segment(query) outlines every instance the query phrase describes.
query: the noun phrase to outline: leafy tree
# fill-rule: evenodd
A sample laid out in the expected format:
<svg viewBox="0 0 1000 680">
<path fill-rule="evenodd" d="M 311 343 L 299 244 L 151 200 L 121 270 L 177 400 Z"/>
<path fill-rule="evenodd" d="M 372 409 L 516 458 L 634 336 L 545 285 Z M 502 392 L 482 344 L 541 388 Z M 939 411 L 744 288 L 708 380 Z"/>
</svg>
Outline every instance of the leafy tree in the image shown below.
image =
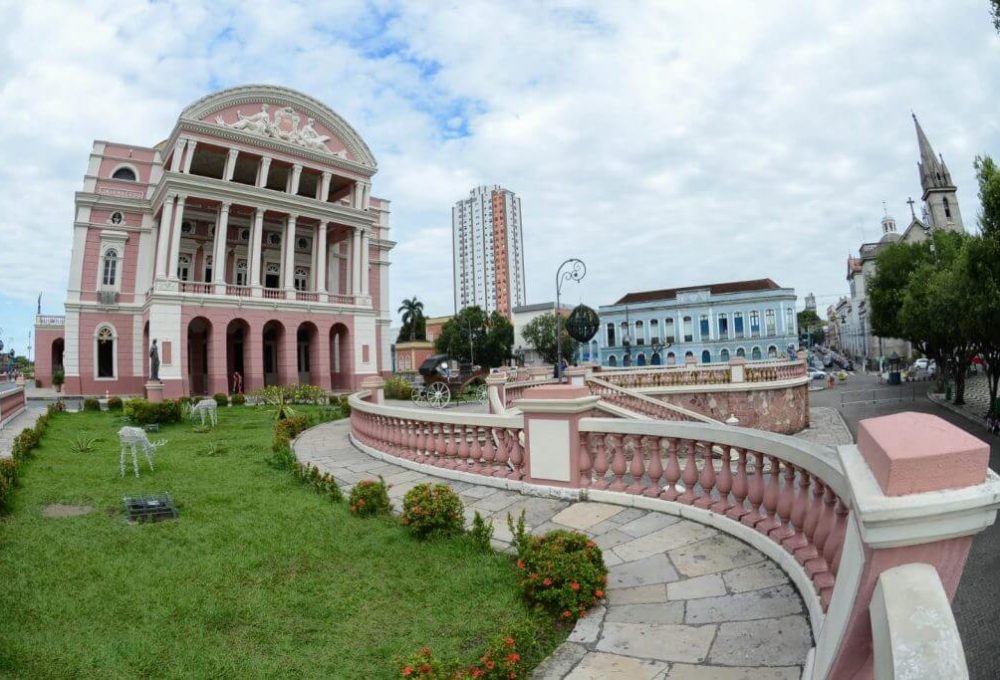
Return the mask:
<svg viewBox="0 0 1000 680">
<path fill-rule="evenodd" d="M 444 324 L 438 337 L 435 341 L 435 347 L 438 352 L 448 354 L 451 358 L 466 362 L 475 363 L 490 368 L 503 365 L 510 356 L 513 343 L 513 327 L 508 319 L 497 312 L 487 315 L 478 305 L 465 308 Z"/>
<path fill-rule="evenodd" d="M 409 299 L 404 299 L 401 305 L 397 311 L 402 314 L 402 326 L 398 341 L 405 341 L 404 338 L 410 341 L 421 340 L 425 339 L 425 321 L 423 313 L 423 303 L 419 301 L 416 297 Z"/>
<path fill-rule="evenodd" d="M 555 329 L 556 325 L 555 313 L 545 313 L 535 318 L 525 326 L 522 332 L 525 339 L 532 348 L 540 353 L 545 362 L 552 365 L 556 364 L 557 348 Z M 569 364 L 576 355 L 580 343 L 571 337 L 565 327 L 565 319 L 560 324 L 561 348 L 561 355 Z"/>
<path fill-rule="evenodd" d="M 813 309 L 805 309 L 797 313 L 797 320 L 800 333 L 804 332 L 808 333 L 811 343 L 822 343 L 826 334 L 823 329 L 824 322 Z"/>
<path fill-rule="evenodd" d="M 992 20 L 995 28 L 1000 34 L 1000 0 L 989 0 L 991 7 L 990 12 L 991 10 Z"/>
<path fill-rule="evenodd" d="M 979 189 L 978 195 L 981 203 L 981 210 L 979 216 L 979 224 L 983 235 L 1000 235 L 1000 170 L 990 156 L 977 156 L 974 163 Z M 1000 0 L 996 0 L 999 4 Z"/>
<path fill-rule="evenodd" d="M 969 238 L 960 263 L 960 279 L 963 290 L 961 294 L 969 309 L 969 323 L 976 353 L 982 358 L 990 393 L 988 413 L 994 410 L 1000 381 L 1000 232 Z"/>
</svg>

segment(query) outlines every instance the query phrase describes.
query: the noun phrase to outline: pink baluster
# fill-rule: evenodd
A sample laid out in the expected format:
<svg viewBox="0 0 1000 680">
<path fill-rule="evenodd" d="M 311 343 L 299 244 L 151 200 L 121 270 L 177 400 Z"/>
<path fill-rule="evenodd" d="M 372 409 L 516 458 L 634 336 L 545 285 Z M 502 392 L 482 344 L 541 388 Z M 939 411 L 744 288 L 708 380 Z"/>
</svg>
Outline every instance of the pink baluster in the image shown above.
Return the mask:
<svg viewBox="0 0 1000 680">
<path fill-rule="evenodd" d="M 591 486 L 596 489 L 608 489 L 608 484 L 606 478 L 606 474 L 609 468 L 610 460 L 608 453 L 609 441 L 610 435 L 602 437 L 600 435 L 594 434 L 591 441 L 596 443 L 594 462 L 595 479 Z"/>
<path fill-rule="evenodd" d="M 695 488 L 698 478 L 698 473 L 695 459 L 696 451 L 695 442 L 688 440 L 683 440 L 686 453 L 686 458 L 685 465 L 682 476 L 685 488 L 684 492 L 677 500 L 682 503 L 690 505 L 695 501 Z"/>
<path fill-rule="evenodd" d="M 640 447 L 640 442 L 635 435 L 630 435 L 625 438 L 625 451 L 630 457 L 629 468 L 629 472 L 632 478 L 632 484 L 629 485 L 626 491 L 632 494 L 641 494 L 644 488 L 643 481 L 643 477 L 645 472 L 644 457 L 643 452 Z"/>
<path fill-rule="evenodd" d="M 824 490 L 822 515 L 819 520 L 813 541 L 816 551 L 816 556 L 805 563 L 806 570 L 812 577 L 818 588 L 823 587 L 817 581 L 817 575 L 829 571 L 829 565 L 823 557 L 826 544 L 836 522 L 836 514 L 835 510 L 836 496 L 831 487 L 826 486 Z"/>
<path fill-rule="evenodd" d="M 765 519 L 754 526 L 758 531 L 766 535 L 779 526 L 778 518 L 776 513 L 781 485 L 780 468 L 780 462 L 775 456 L 769 456 L 770 469 L 766 479 L 763 503 Z"/>
<path fill-rule="evenodd" d="M 754 526 L 761 521 L 766 518 L 766 514 L 761 511 L 761 505 L 764 497 L 763 454 L 758 452 L 754 452 L 755 471 L 749 480 L 749 490 L 748 497 L 750 504 L 750 511 L 745 514 L 741 517 L 741 522 L 748 526 Z"/>
<path fill-rule="evenodd" d="M 609 490 L 616 491 L 623 491 L 626 487 L 624 480 L 624 475 L 627 469 L 626 461 L 623 447 L 622 438 L 618 435 L 608 435 L 611 442 L 612 458 L 611 469 L 614 476 L 614 480 L 609 487 Z"/>
<path fill-rule="evenodd" d="M 716 477 L 714 469 L 712 446 L 710 442 L 697 442 L 696 448 L 700 446 L 702 450 L 702 470 L 699 479 L 699 484 L 701 488 L 701 494 L 694 503 L 695 506 L 707 509 L 713 504 L 712 492 L 715 487 L 716 481 Z"/>
<path fill-rule="evenodd" d="M 680 494 L 677 488 L 677 483 L 681 477 L 681 471 L 678 459 L 678 439 L 660 438 L 660 448 L 667 456 L 667 464 L 665 472 L 665 478 L 668 484 L 660 495 L 664 500 L 676 501 Z"/>
<path fill-rule="evenodd" d="M 445 429 L 444 424 L 438 424 L 437 431 L 434 441 L 434 455 L 436 459 L 444 458 L 447 447 L 447 443 L 445 435 Z"/>
<path fill-rule="evenodd" d="M 813 481 L 812 488 L 812 494 L 808 500 L 809 502 L 806 513 L 806 517 L 803 523 L 803 531 L 806 541 L 806 545 L 796 550 L 794 554 L 796 559 L 803 564 L 819 555 L 814 542 L 816 531 L 823 514 L 825 507 L 822 499 L 825 491 L 825 484 L 817 477 L 812 477 Z"/>
<path fill-rule="evenodd" d="M 473 425 L 470 426 L 471 434 L 471 442 L 469 455 L 469 459 L 467 463 L 467 470 L 470 471 L 477 469 L 479 467 L 482 456 L 482 449 L 480 443 L 479 426 Z"/>
<path fill-rule="evenodd" d="M 592 482 L 592 473 L 593 465 L 592 452 L 590 448 L 591 436 L 586 433 L 580 432 L 578 467 L 581 487 L 586 488 L 590 486 Z"/>
<path fill-rule="evenodd" d="M 459 441 L 457 455 L 455 458 L 450 459 L 445 463 L 444 467 L 454 469 L 466 466 L 470 455 L 468 441 L 468 434 L 466 426 L 458 425 Z"/>
<path fill-rule="evenodd" d="M 661 493 L 660 480 L 663 475 L 663 470 L 657 438 L 648 436 L 642 438 L 643 451 L 644 457 L 648 457 L 648 461 L 647 473 L 650 481 L 649 485 L 645 487 L 644 495 L 650 497 L 656 497 Z"/>
<path fill-rule="evenodd" d="M 728 446 L 723 445 L 721 448 L 721 460 L 720 471 L 716 485 L 719 496 L 719 500 L 710 507 L 711 511 L 721 514 L 725 514 L 730 508 L 729 494 L 733 486 L 733 480 L 731 468 L 731 452 Z"/>
<path fill-rule="evenodd" d="M 480 471 L 484 474 L 491 475 L 495 457 L 495 449 L 492 437 L 492 431 L 490 427 L 484 427 L 484 437 L 482 447 L 482 453 L 483 463 Z"/>
<path fill-rule="evenodd" d="M 492 436 L 495 436 L 497 445 L 495 461 L 495 469 L 492 476 L 501 477 L 506 477 L 509 471 L 507 465 L 510 454 L 505 430 L 501 428 L 491 428 L 492 432 Z"/>
<path fill-rule="evenodd" d="M 809 503 L 809 488 L 811 481 L 811 475 L 803 469 L 799 469 L 799 482 L 791 514 L 791 521 L 795 528 L 792 536 L 781 543 L 783 547 L 794 554 L 795 551 L 808 545 L 808 541 L 804 532 L 804 525 Z"/>
<path fill-rule="evenodd" d="M 795 531 L 792 527 L 791 522 L 792 510 L 795 499 L 795 468 L 788 463 L 784 463 L 785 472 L 783 485 L 779 493 L 776 511 L 781 526 L 772 530 L 768 536 L 780 544 L 795 535 Z"/>
<path fill-rule="evenodd" d="M 835 520 L 833 528 L 824 548 L 823 554 L 825 559 L 830 566 L 831 571 L 835 576 L 839 567 L 839 561 L 842 550 L 847 524 L 847 517 L 849 510 L 842 498 L 837 500 Z"/>
<path fill-rule="evenodd" d="M 415 447 L 420 457 L 425 458 L 431 456 L 425 441 L 424 423 L 418 420 L 415 424 L 416 435 L 415 440 Z"/>
<path fill-rule="evenodd" d="M 449 431 L 448 441 L 445 452 L 445 458 L 451 459 L 457 456 L 458 447 L 456 431 L 456 425 L 452 424 L 448 425 Z"/>
<path fill-rule="evenodd" d="M 406 458 L 407 447 L 406 446 L 406 421 L 397 417 L 394 421 L 395 436 L 394 434 L 395 450 L 396 455 Z"/>
<path fill-rule="evenodd" d="M 510 447 L 511 453 L 511 461 L 514 470 L 507 476 L 512 479 L 519 480 L 524 476 L 524 451 L 519 439 L 519 430 L 507 430 L 511 443 Z"/>
</svg>

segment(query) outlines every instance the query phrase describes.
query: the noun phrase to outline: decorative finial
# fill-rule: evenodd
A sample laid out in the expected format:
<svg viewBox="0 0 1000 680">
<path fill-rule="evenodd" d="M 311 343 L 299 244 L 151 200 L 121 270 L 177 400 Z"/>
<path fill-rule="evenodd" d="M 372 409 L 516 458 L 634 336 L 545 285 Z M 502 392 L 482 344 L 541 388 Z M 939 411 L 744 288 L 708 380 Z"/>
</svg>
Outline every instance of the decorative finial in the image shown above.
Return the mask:
<svg viewBox="0 0 1000 680">
<path fill-rule="evenodd" d="M 911 212 L 911 218 L 915 220 L 916 219 L 914 207 L 915 201 L 911 198 L 913 197 L 908 197 L 908 200 L 905 202 L 909 205 Z"/>
<path fill-rule="evenodd" d="M 883 200 L 882 202 L 883 206 L 884 216 L 887 217 L 888 217 L 888 215 L 886 201 Z"/>
</svg>

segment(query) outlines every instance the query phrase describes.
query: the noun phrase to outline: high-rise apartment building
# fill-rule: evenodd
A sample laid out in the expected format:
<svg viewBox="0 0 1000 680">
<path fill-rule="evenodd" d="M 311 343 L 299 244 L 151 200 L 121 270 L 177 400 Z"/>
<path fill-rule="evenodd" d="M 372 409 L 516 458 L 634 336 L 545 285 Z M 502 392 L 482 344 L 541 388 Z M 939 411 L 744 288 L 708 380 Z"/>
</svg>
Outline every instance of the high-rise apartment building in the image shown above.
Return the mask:
<svg viewBox="0 0 1000 680">
<path fill-rule="evenodd" d="M 512 192 L 498 185 L 475 187 L 467 199 L 457 202 L 453 208 L 453 267 L 455 307 L 456 311 L 476 304 L 488 312 L 498 311 L 510 319 L 514 307 L 525 305 L 525 282 L 520 199 Z"/>
</svg>

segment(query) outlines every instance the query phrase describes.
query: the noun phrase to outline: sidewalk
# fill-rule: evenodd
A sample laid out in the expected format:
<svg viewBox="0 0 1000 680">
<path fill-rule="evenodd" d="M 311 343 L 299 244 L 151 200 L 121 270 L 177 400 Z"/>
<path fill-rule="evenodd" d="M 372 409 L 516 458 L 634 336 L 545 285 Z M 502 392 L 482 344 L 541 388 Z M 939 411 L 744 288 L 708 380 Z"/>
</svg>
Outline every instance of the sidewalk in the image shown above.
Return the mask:
<svg viewBox="0 0 1000 680">
<path fill-rule="evenodd" d="M 505 521 L 508 514 L 516 518 L 523 509 L 532 534 L 565 527 L 587 533 L 601 546 L 610 573 L 606 601 L 578 623 L 568 640 L 536 670 L 534 677 L 578 680 L 614 677 L 665 680 L 703 678 L 757 678 L 765 680 L 797 679 L 813 641 L 803 601 L 785 573 L 758 550 L 713 528 L 667 514 L 593 502 L 578 502 L 524 495 L 513 491 L 442 479 L 373 457 L 350 444 L 348 420 L 312 427 L 293 444 L 298 458 L 332 474 L 345 487 L 380 474 L 391 486 L 389 494 L 398 512 L 404 493 L 421 482 L 446 483 L 462 497 L 468 519 L 477 511 L 494 525 L 497 548 L 509 549 L 511 537 Z"/>
<path fill-rule="evenodd" d="M 39 416 L 45 413 L 46 409 L 44 405 L 38 406 L 28 402 L 26 409 L 0 429 L 0 458 L 10 458 L 14 438 L 27 428 L 33 427 Z"/>
</svg>

